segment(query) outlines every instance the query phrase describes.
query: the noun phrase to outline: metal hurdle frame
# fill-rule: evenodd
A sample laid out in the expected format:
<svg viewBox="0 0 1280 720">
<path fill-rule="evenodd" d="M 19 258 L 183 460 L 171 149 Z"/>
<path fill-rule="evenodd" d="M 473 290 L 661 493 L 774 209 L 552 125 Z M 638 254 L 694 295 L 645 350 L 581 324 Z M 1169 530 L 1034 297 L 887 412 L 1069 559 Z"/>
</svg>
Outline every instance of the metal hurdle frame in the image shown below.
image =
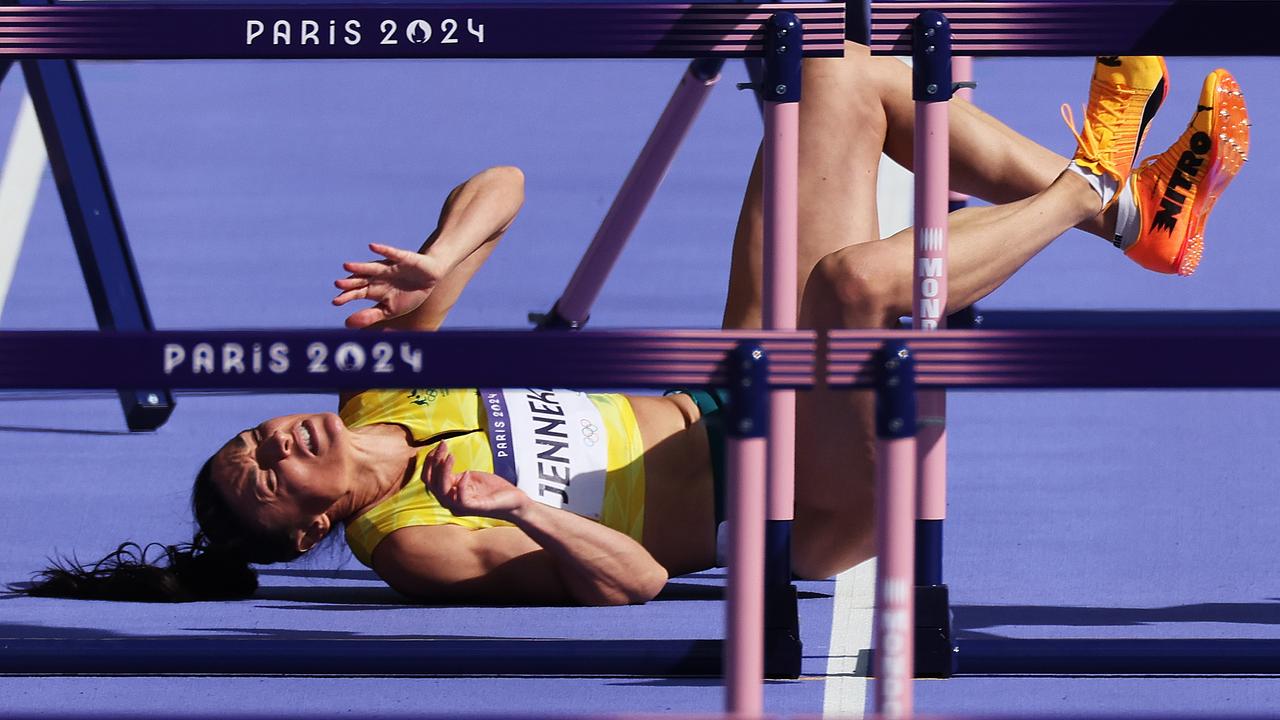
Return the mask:
<svg viewBox="0 0 1280 720">
<path fill-rule="evenodd" d="M 956 88 L 951 77 L 952 56 L 1157 54 L 1196 55 L 1270 55 L 1280 53 L 1280 44 L 1255 23 L 1239 22 L 1257 12 L 1255 4 L 1233 0 L 1086 0 L 1074 3 L 989 1 L 975 3 L 875 0 L 872 4 L 871 46 L 874 54 L 913 54 L 916 135 L 915 328 L 928 331 L 943 328 L 946 311 L 946 233 L 948 148 L 946 103 Z M 905 460 L 893 460 L 893 468 L 880 468 L 880 475 L 919 487 L 914 537 L 903 540 L 905 514 L 886 519 L 880 535 L 894 541 L 883 548 L 878 586 L 876 707 L 890 717 L 911 713 L 910 684 L 903 675 L 913 663 L 901 659 L 900 615 L 916 611 L 907 650 L 914 653 L 915 676 L 944 677 L 961 674 L 1235 674 L 1280 672 L 1280 640 L 959 640 L 952 633 L 947 585 L 942 578 L 942 540 L 945 511 L 945 382 L 921 383 L 914 475 Z M 1174 327 L 1271 333 L 1280 326 L 1280 313 L 1268 312 L 995 312 L 973 314 L 974 326 L 994 329 L 1099 328 L 1110 337 L 1120 328 L 1147 334 Z M 881 406 L 889 407 L 889 384 L 910 385 L 912 352 L 903 347 L 901 366 L 885 372 Z M 1132 387 L 1205 387 L 1204 382 L 1180 376 L 1174 380 L 1129 378 Z M 915 545 L 914 593 L 906 598 L 901 591 L 905 576 L 897 559 Z M 1056 382 L 1024 387 L 1099 387 L 1098 381 Z M 884 443 L 900 443 L 905 432 L 885 427 L 878 428 Z M 910 429 L 912 409 L 899 398 L 896 418 Z M 1237 387 L 1273 386 L 1256 379 L 1219 385 Z"/>
<path fill-rule="evenodd" d="M 744 716 L 761 716 L 767 651 L 764 616 L 764 581 L 786 557 L 765 557 L 766 454 L 771 390 L 812 387 L 815 370 L 815 334 L 808 331 L 605 331 L 585 333 L 534 333 L 526 331 L 445 331 L 435 332 L 267 331 L 178 331 L 145 333 L 61 332 L 0 332 L 0 388 L 109 388 L 129 383 L 169 388 L 234 389 L 286 392 L 436 385 L 451 387 L 535 385 L 633 388 L 724 387 L 731 389 L 727 450 L 732 518 L 726 640 L 560 640 L 469 638 L 124 637 L 0 639 L 0 674 L 148 674 L 313 675 L 431 676 L 479 675 L 712 676 L 725 673 L 727 711 Z M 285 367 L 221 366 L 218 359 L 230 345 L 245 359 L 258 350 L 286 360 Z M 322 348 L 327 365 L 315 366 L 313 348 Z M 507 361 L 513 355 L 528 359 L 518 368 Z M 335 667 L 334 654 L 356 661 Z"/>
<path fill-rule="evenodd" d="M 556 21 L 533 22 L 548 38 L 533 43 L 507 38 L 512 47 L 495 53 L 441 52 L 418 46 L 408 53 L 379 47 L 373 52 L 286 48 L 257 54 L 216 44 L 199 49 L 172 42 L 153 42 L 136 37 L 100 42 L 74 29 L 96 21 L 106 34 L 137 32 L 94 12 L 118 10 L 109 3 L 82 4 L 80 17 L 63 17 L 24 46 L 0 46 L 0 82 L 16 57 L 21 60 L 99 327 L 105 330 L 152 330 L 154 326 L 73 58 L 330 57 L 687 57 L 695 51 L 707 55 L 691 62 L 561 297 L 548 313 L 530 315 L 541 327 L 580 328 L 620 252 L 668 170 L 683 139 L 717 80 L 726 56 L 748 59 L 762 113 L 777 94 L 762 86 L 765 50 L 736 50 L 745 26 L 728 30 L 721 45 L 676 37 L 642 37 L 651 47 L 635 45 L 637 38 L 609 31 L 593 44 L 585 42 L 566 19 L 585 10 L 605 20 L 624 15 L 588 5 L 559 9 Z M 174 397 L 162 390 L 120 390 L 120 397 L 130 430 L 154 430 L 166 421 L 174 408 Z M 0 0 L 0 22 L 30 30 L 40 17 L 22 9 L 57 6 L 54 0 Z M 842 30 L 841 4 L 828 2 L 790 3 L 790 7 L 822 22 L 815 27 Z M 178 21 L 175 36 L 210 35 L 209 29 Z M 854 39 L 866 42 L 865 4 L 859 3 Z M 264 10 L 290 9 L 289 21 L 295 21 L 302 3 L 256 5 Z M 664 6 L 671 14 L 681 13 L 698 22 L 691 5 L 671 3 Z M 448 5 L 409 2 L 398 7 L 448 9 Z M 766 5 L 737 3 L 735 12 Z M 622 51 L 609 47 L 611 40 L 623 41 Z M 160 5 L 147 8 L 164 12 L 174 9 Z M 513 10 L 528 16 L 528 8 Z M 649 23 L 660 16 L 650 12 Z"/>
<path fill-rule="evenodd" d="M 322 22 L 334 16 L 391 17 L 408 26 L 452 11 L 466 15 L 468 31 L 477 15 L 492 25 L 497 12 L 522 18 L 490 30 L 515 27 L 494 45 L 457 48 L 423 45 L 394 48 L 264 46 L 252 51 L 237 45 L 250 21 L 244 7 L 212 5 L 48 4 L 42 0 L 0 6 L 0 29 L 16 29 L 25 43 L 0 46 L 0 80 L 17 57 L 34 87 L 55 68 L 66 86 L 61 100 L 34 93 L 47 143 L 54 148 L 71 128 L 82 148 L 76 155 L 51 152 L 69 219 L 82 203 L 97 224 L 82 230 L 71 222 L 96 308 L 121 287 L 134 292 L 98 314 L 100 326 L 107 330 L 153 331 L 72 58 L 559 57 L 686 57 L 691 53 L 713 56 L 690 66 L 688 92 L 678 92 L 650 142 L 668 156 L 648 165 L 644 152 L 622 195 L 638 190 L 643 201 L 616 204 L 601 233 L 625 238 L 660 178 L 709 84 L 707 75 L 726 57 L 763 57 L 765 139 L 767 328 L 794 329 L 800 67 L 803 55 L 837 56 L 843 53 L 843 5 L 828 3 L 773 5 L 579 5 L 548 8 L 475 5 L 320 6 L 254 5 L 254 19 L 269 11 L 289 22 Z M 665 387 L 727 383 L 733 393 L 728 464 L 736 480 L 730 492 L 732 527 L 728 638 L 724 641 L 622 641 L 617 643 L 539 642 L 534 650 L 499 641 L 361 643 L 358 647 L 377 674 L 497 674 L 716 675 L 725 670 L 728 711 L 748 715 L 763 713 L 762 676 L 798 677 L 801 657 L 797 611 L 789 564 L 795 387 L 807 387 L 812 377 L 780 384 L 768 378 L 765 354 L 759 345 L 744 345 L 734 354 L 722 379 L 709 384 L 706 373 L 668 375 L 660 384 L 646 384 L 624 374 L 582 372 L 534 379 L 492 367 L 490 375 L 432 376 L 433 384 L 472 386 L 530 382 L 598 387 Z M 214 640 L 92 640 L 73 647 L 55 640 L 0 641 L 0 672 L 139 673 L 162 672 L 279 673 L 279 664 L 262 662 L 263 657 L 287 658 L 296 673 L 325 672 L 306 659 L 328 656 L 311 641 L 274 641 L 260 648 Z M 424 379 L 371 375 L 353 384 L 350 376 L 321 378 L 324 388 L 417 385 Z M 141 396 L 146 405 L 164 406 L 130 428 L 156 428 L 172 408 L 172 396 L 162 389 Z M 130 345 L 156 352 L 155 333 L 124 335 L 123 346 L 102 351 L 130 354 Z M 540 335 L 527 342 L 557 345 L 603 342 L 594 332 L 589 336 Z M 122 360 L 104 387 L 142 387 Z M 41 336 L 26 349 L 36 355 L 55 353 L 63 341 L 54 334 Z M 370 355 L 357 341 L 342 340 L 349 365 Z M 818 18 L 816 41 L 805 45 L 800 16 Z M 602 280 L 608 269 L 588 255 L 584 278 Z M 102 270 L 97 253 L 110 256 L 104 277 L 89 276 Z M 288 378 L 275 377 L 265 387 L 289 388 Z M 162 387 L 189 386 L 176 376 L 168 376 Z M 692 28 L 693 36 L 672 33 L 678 23 Z M 139 317 L 133 323 L 119 322 L 116 311 Z M 253 387 L 237 376 L 229 387 Z M 766 465 L 774 475 L 766 495 Z M 15 369 L 5 358 L 0 375 Z M 766 443 L 767 434 L 787 441 Z M 204 378 L 186 378 L 201 388 Z M 768 581 L 767 599 L 759 590 Z"/>
<path fill-rule="evenodd" d="M 1273 370 L 1280 357 L 1280 328 L 1128 328 L 1123 329 L 919 332 L 831 331 L 827 341 L 829 382 L 877 388 L 877 432 L 883 460 L 877 468 L 878 537 L 883 540 L 879 563 L 890 568 L 878 578 L 877 594 L 874 704 L 877 713 L 886 718 L 910 717 L 912 712 L 912 634 L 920 630 L 911 619 L 913 573 L 910 556 L 913 541 L 917 414 L 911 399 L 913 389 L 1046 389 L 1069 388 L 1126 389 L 1280 388 L 1280 377 Z M 958 641 L 955 652 L 966 674 L 1191 674 L 1275 674 L 1280 667 L 1280 640 L 1010 640 Z M 1216 375 L 1202 372 L 1210 364 L 1223 369 Z M 1229 358 L 1222 355 L 1222 347 L 1232 348 Z"/>
</svg>

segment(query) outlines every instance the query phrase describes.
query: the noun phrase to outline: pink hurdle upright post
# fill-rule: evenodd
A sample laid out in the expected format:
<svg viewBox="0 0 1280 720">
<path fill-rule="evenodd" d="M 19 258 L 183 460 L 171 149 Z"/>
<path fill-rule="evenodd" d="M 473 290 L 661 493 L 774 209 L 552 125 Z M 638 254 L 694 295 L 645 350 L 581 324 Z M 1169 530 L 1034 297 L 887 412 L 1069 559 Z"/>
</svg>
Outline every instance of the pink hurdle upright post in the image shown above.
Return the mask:
<svg viewBox="0 0 1280 720">
<path fill-rule="evenodd" d="M 586 323 L 592 307 L 613 267 L 653 196 L 665 177 L 677 151 L 710 92 L 719 79 L 724 59 L 699 59 L 691 62 L 585 253 L 557 303 L 539 324 L 545 328 L 578 328 Z"/>
<path fill-rule="evenodd" d="M 913 329 L 931 331 L 946 327 L 947 297 L 949 158 L 949 118 L 947 101 L 952 96 L 949 29 L 945 16 L 935 12 L 926 12 L 916 22 L 914 58 L 914 94 L 916 109 L 914 149 L 915 179 L 914 273 L 915 285 Z M 945 517 L 945 394 L 940 391 L 921 392 L 919 399 L 921 433 L 919 439 L 921 489 L 919 519 L 940 519 Z"/>
<path fill-rule="evenodd" d="M 912 680 L 916 674 L 915 640 L 917 587 L 934 585 L 929 563 L 918 562 L 916 545 L 931 545 L 930 530 L 941 531 L 941 520 L 915 518 L 940 518 L 945 510 L 945 395 L 937 391 L 910 393 L 919 407 L 905 408 L 905 385 L 911 380 L 893 374 L 911 363 L 906 347 L 899 347 L 897 356 L 886 359 L 877 420 L 880 441 L 877 531 L 879 542 L 876 638 L 876 711 L 889 718 L 910 716 L 912 709 Z M 915 192 L 914 258 L 913 273 L 915 288 L 913 329 L 931 332 L 945 327 L 947 288 L 947 247 L 949 170 L 947 101 L 952 94 L 949 22 L 943 14 L 928 10 L 918 16 L 913 26 L 913 97 L 916 102 L 914 150 Z M 920 429 L 916 435 L 917 409 Z"/>
<path fill-rule="evenodd" d="M 875 710 L 880 717 L 892 720 L 910 717 L 913 711 L 914 583 L 913 565 L 916 452 L 916 416 L 913 361 L 905 343 L 888 343 L 877 358 L 876 415 L 877 444 L 876 487 L 876 536 L 878 549 L 874 646 Z"/>
<path fill-rule="evenodd" d="M 948 290 L 949 128 L 948 102 L 953 95 L 950 25 L 943 14 L 931 11 L 919 15 L 913 29 L 914 89 L 916 120 L 914 152 L 915 171 L 915 295 L 913 327 L 924 332 L 946 328 Z M 915 547 L 916 625 L 919 635 L 916 646 L 915 671 L 917 676 L 950 676 L 953 661 L 947 589 L 942 580 L 942 537 L 946 508 L 946 391 L 932 390 L 918 393 L 919 433 L 917 440 L 918 486 Z"/>
<path fill-rule="evenodd" d="M 795 18 L 776 17 L 766 28 L 764 73 L 758 96 L 764 99 L 765 136 L 763 158 L 764 182 L 763 235 L 763 325 L 765 329 L 795 330 L 798 312 L 798 211 L 799 128 L 802 28 Z M 795 390 L 776 390 L 771 393 L 768 462 L 768 490 L 766 532 L 765 624 L 769 654 L 767 665 L 771 675 L 799 677 L 802 650 L 799 633 L 797 599 L 791 572 L 791 530 L 794 513 L 796 397 Z"/>
<path fill-rule="evenodd" d="M 763 680 L 765 669 L 765 631 L 788 621 L 766 617 L 766 577 L 774 591 L 780 582 L 790 587 L 790 527 L 794 473 L 794 392 L 772 396 L 763 385 L 762 354 L 757 347 L 749 353 L 762 380 L 745 384 L 741 376 L 732 387 L 732 424 L 729 444 L 731 557 L 725 671 L 727 713 L 741 717 L 763 715 Z M 793 12 L 774 13 L 763 29 L 765 73 L 761 94 L 765 100 L 764 177 L 764 244 L 765 328 L 794 330 L 796 317 L 796 254 L 798 223 L 798 146 L 802 27 Z M 790 644 L 771 643 L 770 651 L 790 652 L 794 667 L 780 669 L 789 674 L 799 673 L 799 633 Z M 769 534 L 766 542 L 765 489 L 753 484 L 768 469 Z M 769 603 L 769 615 L 786 615 L 787 608 L 777 601 Z M 747 407 L 768 407 L 768 417 L 747 415 Z M 789 625 L 795 626 L 795 606 L 790 607 Z"/>
<path fill-rule="evenodd" d="M 769 397 L 767 382 L 767 361 L 760 346 L 745 342 L 735 350 L 730 360 L 730 397 L 726 446 L 726 469 L 728 478 L 729 542 L 729 579 L 726 612 L 726 636 L 724 668 L 726 689 L 726 713 L 739 717 L 759 717 L 763 715 L 764 636 L 765 510 Z"/>
</svg>

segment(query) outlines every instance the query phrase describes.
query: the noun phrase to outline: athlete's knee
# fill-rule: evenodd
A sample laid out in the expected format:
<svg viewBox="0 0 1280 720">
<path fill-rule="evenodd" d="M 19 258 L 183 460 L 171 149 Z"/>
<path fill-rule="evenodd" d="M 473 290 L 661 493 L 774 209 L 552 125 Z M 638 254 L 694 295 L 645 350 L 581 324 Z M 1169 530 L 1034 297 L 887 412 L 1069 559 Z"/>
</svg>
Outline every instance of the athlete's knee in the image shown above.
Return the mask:
<svg viewBox="0 0 1280 720">
<path fill-rule="evenodd" d="M 839 310 L 841 322 L 845 327 L 879 327 L 885 325 L 892 312 L 894 290 L 892 277 L 875 260 L 876 250 L 863 246 L 853 246 L 825 256 L 815 268 L 810 284 L 825 302 L 832 303 L 834 308 Z"/>
<path fill-rule="evenodd" d="M 797 512 L 793 537 L 792 572 L 803 579 L 821 579 L 833 576 L 873 556 L 874 552 L 873 529 L 869 518 L 848 518 L 845 514 L 831 515 L 825 518 L 803 517 L 802 513 Z"/>
<path fill-rule="evenodd" d="M 807 60 L 804 67 L 805 99 L 801 106 L 802 121 L 809 125 L 841 127 L 847 132 L 851 131 L 850 123 L 857 123 L 858 134 L 869 134 L 876 126 L 884 125 L 884 112 L 879 90 L 880 83 L 874 78 L 884 72 L 876 68 L 877 62 L 868 55 L 865 47 L 847 43 L 844 58 L 818 58 Z"/>
</svg>

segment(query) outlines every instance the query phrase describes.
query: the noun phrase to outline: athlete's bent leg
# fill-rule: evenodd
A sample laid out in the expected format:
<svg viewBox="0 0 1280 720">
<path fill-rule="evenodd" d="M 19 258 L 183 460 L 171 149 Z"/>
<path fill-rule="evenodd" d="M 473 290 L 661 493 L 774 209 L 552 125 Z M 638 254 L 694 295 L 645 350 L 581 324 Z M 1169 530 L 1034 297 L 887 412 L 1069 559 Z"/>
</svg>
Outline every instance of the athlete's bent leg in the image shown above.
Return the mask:
<svg viewBox="0 0 1280 720">
<path fill-rule="evenodd" d="M 875 466 L 874 399 L 870 392 L 836 391 L 822 386 L 797 395 L 796 502 L 793 535 L 793 568 L 801 577 L 818 578 L 833 575 L 873 555 L 874 470 Z M 994 290 L 1051 241 L 1101 208 L 1100 196 L 1079 175 L 1064 173 L 1042 193 L 1010 205 L 969 209 L 951 217 L 949 287 L 952 310 L 959 310 Z M 846 247 L 820 260 L 805 291 L 801 312 L 801 325 L 816 329 L 893 327 L 911 309 L 912 291 L 910 272 L 913 249 L 910 229 L 882 241 Z"/>
<path fill-rule="evenodd" d="M 966 100 L 957 97 L 949 103 L 950 184 L 954 190 L 997 204 L 1009 203 L 1034 195 L 1050 185 L 1069 162 L 1068 158 L 1050 150 L 1027 138 Z M 895 58 L 875 57 L 870 64 L 872 78 L 879 93 L 887 121 L 884 153 L 908 169 L 912 169 L 914 160 L 915 103 L 912 98 L 912 70 Z M 1111 241 L 1105 229 L 1115 225 L 1115 214 L 1113 210 L 1088 218 L 1079 224 L 1077 228 Z"/>
<path fill-rule="evenodd" d="M 846 43 L 846 58 L 804 60 L 804 93 L 800 108 L 800 140 L 798 297 L 814 266 L 826 255 L 846 245 L 879 239 L 876 205 L 876 180 L 885 131 L 885 117 L 878 93 L 865 79 L 870 57 L 866 47 Z M 727 328 L 757 328 L 761 326 L 763 221 L 761 157 L 758 153 L 743 201 L 734 242 L 730 279 L 723 324 Z"/>
</svg>

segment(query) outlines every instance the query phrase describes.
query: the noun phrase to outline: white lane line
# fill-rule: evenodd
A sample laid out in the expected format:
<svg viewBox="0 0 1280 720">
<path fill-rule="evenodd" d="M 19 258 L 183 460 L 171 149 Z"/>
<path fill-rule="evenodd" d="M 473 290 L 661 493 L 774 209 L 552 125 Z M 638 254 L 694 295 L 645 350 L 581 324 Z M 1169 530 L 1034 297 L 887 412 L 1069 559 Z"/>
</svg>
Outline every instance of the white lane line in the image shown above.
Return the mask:
<svg viewBox="0 0 1280 720">
<path fill-rule="evenodd" d="M 30 98 L 24 94 L 10 140 L 3 167 L 0 171 L 0 313 L 2 313 L 35 202 L 41 179 L 48 162 L 37 118 Z"/>
<path fill-rule="evenodd" d="M 858 719 L 864 717 L 867 694 L 874 604 L 875 559 L 871 559 L 837 576 L 828 665 L 824 693 L 824 716 L 837 716 Z M 913 221 L 914 199 L 914 176 L 887 156 L 882 156 L 878 174 L 878 214 L 880 237 L 888 237 L 910 226 Z"/>
<path fill-rule="evenodd" d="M 874 606 L 874 582 L 876 574 L 876 563 L 874 557 L 837 576 L 827 674 L 825 683 L 823 715 L 829 717 L 836 716 L 855 720 L 864 717 L 869 672 L 869 653 L 872 637 L 872 618 Z"/>
</svg>

